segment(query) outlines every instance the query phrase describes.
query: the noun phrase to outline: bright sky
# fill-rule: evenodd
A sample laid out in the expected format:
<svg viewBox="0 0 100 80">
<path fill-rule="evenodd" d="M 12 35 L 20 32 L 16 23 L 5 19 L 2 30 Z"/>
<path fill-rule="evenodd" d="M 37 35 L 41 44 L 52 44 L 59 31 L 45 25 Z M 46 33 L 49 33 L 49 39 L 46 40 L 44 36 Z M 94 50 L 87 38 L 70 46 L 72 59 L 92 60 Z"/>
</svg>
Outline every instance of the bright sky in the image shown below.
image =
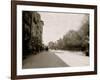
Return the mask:
<svg viewBox="0 0 100 80">
<path fill-rule="evenodd" d="M 79 14 L 65 13 L 59 13 L 45 12 L 39 12 L 41 16 L 41 18 L 44 22 L 43 31 L 43 43 L 47 45 L 49 43 L 47 42 L 53 41 L 53 42 L 63 37 L 63 35 L 65 35 L 68 31 L 73 30 L 78 30 L 79 29 L 81 24 L 82 24 L 82 20 L 84 19 L 85 14 Z"/>
</svg>

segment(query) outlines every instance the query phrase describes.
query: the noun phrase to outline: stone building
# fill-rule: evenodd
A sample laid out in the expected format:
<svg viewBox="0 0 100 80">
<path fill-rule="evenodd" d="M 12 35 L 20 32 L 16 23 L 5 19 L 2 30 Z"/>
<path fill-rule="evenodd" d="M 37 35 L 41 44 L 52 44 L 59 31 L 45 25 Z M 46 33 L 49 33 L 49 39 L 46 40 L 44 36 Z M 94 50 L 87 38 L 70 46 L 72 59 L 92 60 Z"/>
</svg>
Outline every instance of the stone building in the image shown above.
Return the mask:
<svg viewBox="0 0 100 80">
<path fill-rule="evenodd" d="M 42 20 L 41 21 L 41 17 L 39 13 L 34 11 L 23 11 L 22 16 L 22 22 L 23 26 L 22 24 L 23 28 L 23 54 L 25 54 L 34 53 L 35 51 L 35 53 L 41 51 L 43 46 L 42 45 L 42 38 L 43 26 L 44 24 Z"/>
</svg>

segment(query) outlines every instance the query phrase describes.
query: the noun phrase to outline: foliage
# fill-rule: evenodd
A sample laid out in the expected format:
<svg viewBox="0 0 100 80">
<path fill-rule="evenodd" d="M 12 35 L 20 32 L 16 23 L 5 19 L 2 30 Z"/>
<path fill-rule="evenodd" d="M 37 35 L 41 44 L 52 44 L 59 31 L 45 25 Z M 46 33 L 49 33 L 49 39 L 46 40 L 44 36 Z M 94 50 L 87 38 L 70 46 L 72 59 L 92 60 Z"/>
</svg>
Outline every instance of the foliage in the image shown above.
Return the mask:
<svg viewBox="0 0 100 80">
<path fill-rule="evenodd" d="M 51 42 L 48 44 L 52 43 L 51 47 L 50 45 L 49 45 L 51 49 L 55 49 L 70 50 L 77 50 L 81 51 L 80 50 L 88 53 L 85 55 L 89 55 L 89 20 L 87 18 L 89 16 L 86 16 L 86 19 L 85 18 L 82 24 L 80 29 L 76 31 L 72 30 L 71 30 L 67 33 L 64 35 L 62 39 L 61 38 L 54 43 L 55 42 Z"/>
</svg>

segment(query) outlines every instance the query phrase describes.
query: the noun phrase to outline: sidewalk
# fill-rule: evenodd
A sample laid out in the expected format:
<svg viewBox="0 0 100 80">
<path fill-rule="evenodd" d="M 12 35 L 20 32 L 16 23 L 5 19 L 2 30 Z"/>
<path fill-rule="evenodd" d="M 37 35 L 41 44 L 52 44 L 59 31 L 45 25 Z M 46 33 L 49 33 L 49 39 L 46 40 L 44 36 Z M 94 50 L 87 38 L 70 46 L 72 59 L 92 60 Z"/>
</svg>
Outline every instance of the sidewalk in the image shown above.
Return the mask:
<svg viewBox="0 0 100 80">
<path fill-rule="evenodd" d="M 76 52 L 62 51 L 58 51 L 54 53 L 56 54 L 54 55 L 56 55 L 67 64 L 72 67 L 86 66 L 89 66 L 89 57 L 87 56 L 82 55 L 81 56 L 82 52 Z M 61 52 L 62 52 L 62 53 L 61 54 Z"/>
</svg>

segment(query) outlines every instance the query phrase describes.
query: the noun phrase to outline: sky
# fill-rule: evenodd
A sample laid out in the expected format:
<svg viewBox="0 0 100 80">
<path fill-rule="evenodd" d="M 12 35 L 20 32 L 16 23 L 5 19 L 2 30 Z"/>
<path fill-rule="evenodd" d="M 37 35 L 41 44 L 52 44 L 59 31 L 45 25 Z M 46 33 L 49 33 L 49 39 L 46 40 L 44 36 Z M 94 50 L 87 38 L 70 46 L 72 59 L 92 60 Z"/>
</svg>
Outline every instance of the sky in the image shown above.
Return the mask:
<svg viewBox="0 0 100 80">
<path fill-rule="evenodd" d="M 41 18 L 44 22 L 43 31 L 43 42 L 46 46 L 48 43 L 48 42 L 53 41 L 54 42 L 63 37 L 63 35 L 64 35 L 71 30 L 78 30 L 82 24 L 83 20 L 85 16 L 85 14 L 79 14 L 65 13 L 61 13 L 47 12 L 39 12 L 41 16 Z"/>
</svg>

